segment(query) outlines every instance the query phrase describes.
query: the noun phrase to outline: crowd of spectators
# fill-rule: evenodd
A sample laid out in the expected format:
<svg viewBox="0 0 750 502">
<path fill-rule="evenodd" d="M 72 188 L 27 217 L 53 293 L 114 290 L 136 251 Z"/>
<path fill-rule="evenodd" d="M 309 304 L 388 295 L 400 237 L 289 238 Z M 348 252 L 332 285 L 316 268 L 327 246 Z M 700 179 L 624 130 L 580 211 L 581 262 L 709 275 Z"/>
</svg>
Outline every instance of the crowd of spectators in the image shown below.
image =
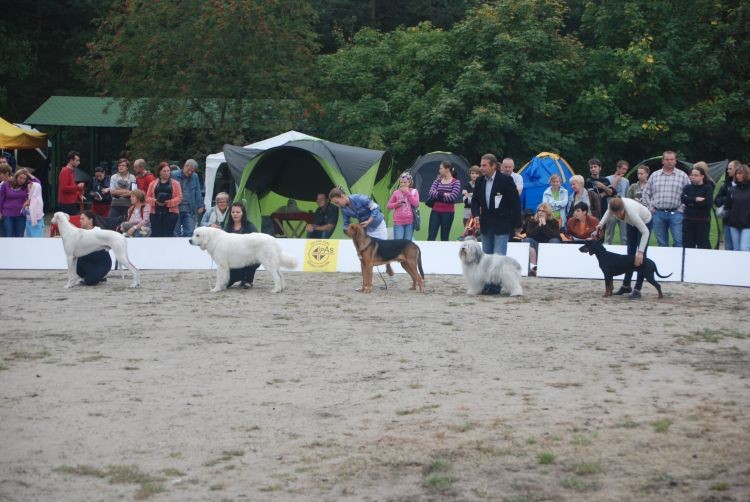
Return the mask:
<svg viewBox="0 0 750 502">
<path fill-rule="evenodd" d="M 571 191 L 567 191 L 560 176 L 552 174 L 539 206 L 522 225 L 520 197 L 523 192 L 523 179 L 514 169 L 513 159 L 506 158 L 499 162 L 493 154 L 484 154 L 480 165 L 469 169 L 470 181 L 462 187 L 451 162 L 443 162 L 429 191 L 427 203 L 432 208 L 428 222 L 428 240 L 448 240 L 455 213 L 461 211 L 464 225 L 477 228 L 485 253 L 505 254 L 508 240 L 525 240 L 531 244 L 533 266 L 537 243 L 584 240 L 593 234 L 612 244 L 618 229 L 620 242 L 631 250 L 631 240 L 643 237 L 624 215 L 633 213 L 636 204 L 646 209 L 650 217 L 641 219 L 654 234 L 658 245 L 692 248 L 711 248 L 709 237 L 713 211 L 722 224 L 721 239 L 725 250 L 750 251 L 750 168 L 738 160 L 729 161 L 723 184 L 717 189 L 705 162 L 696 162 L 686 173 L 678 167 L 676 152 L 666 150 L 662 156 L 662 166 L 652 173 L 647 165 L 638 166 L 634 183 L 628 182 L 629 164 L 625 160 L 618 161 L 611 176 L 602 176 L 603 162 L 593 157 L 588 163 L 589 176 L 574 175 L 569 180 Z M 59 172 L 57 195 L 59 209 L 71 215 L 78 215 L 87 207 L 106 228 L 115 229 L 130 237 L 190 237 L 197 224 L 227 229 L 232 220 L 229 194 L 218 193 L 213 207 L 204 207 L 197 161 L 188 158 L 181 167 L 161 161 L 152 172 L 144 159 L 118 159 L 115 173 L 110 174 L 102 167 L 96 167 L 89 183 L 77 182 L 75 172 L 81 161 L 79 152 L 71 151 Z M 0 156 L 0 231 L 4 237 L 35 237 L 44 235 L 44 206 L 40 181 L 24 168 L 13 169 L 4 156 Z M 337 225 L 340 208 L 346 226 L 352 217 L 369 227 L 369 234 L 386 237 L 384 212 L 367 194 L 348 195 L 336 187 L 328 194 L 316 194 L 318 207 L 306 228 L 308 238 L 329 238 Z M 412 240 L 419 215 L 419 194 L 409 173 L 399 176 L 399 185 L 384 208 L 391 211 L 395 238 Z M 626 201 L 622 218 L 607 212 L 609 204 L 617 199 Z M 247 220 L 246 207 L 241 216 Z"/>
</svg>

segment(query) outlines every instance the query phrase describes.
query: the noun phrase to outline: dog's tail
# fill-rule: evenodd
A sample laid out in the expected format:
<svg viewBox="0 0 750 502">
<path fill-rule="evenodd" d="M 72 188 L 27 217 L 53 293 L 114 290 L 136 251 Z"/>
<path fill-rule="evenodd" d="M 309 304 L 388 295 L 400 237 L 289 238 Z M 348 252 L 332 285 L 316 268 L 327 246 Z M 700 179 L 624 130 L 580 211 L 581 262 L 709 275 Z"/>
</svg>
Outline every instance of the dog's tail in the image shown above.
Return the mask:
<svg viewBox="0 0 750 502">
<path fill-rule="evenodd" d="M 672 273 L 669 274 L 665 276 L 660 274 L 655 264 L 654 266 L 654 270 L 656 275 L 660 278 L 666 278 L 671 277 Z"/>
<path fill-rule="evenodd" d="M 282 252 L 281 254 L 280 265 L 285 268 L 292 269 L 297 267 L 297 259 L 290 255 L 286 254 Z"/>
<path fill-rule="evenodd" d="M 422 265 L 421 254 L 421 249 L 417 248 L 418 250 L 418 270 L 423 280 L 424 278 L 424 274 Z"/>
</svg>

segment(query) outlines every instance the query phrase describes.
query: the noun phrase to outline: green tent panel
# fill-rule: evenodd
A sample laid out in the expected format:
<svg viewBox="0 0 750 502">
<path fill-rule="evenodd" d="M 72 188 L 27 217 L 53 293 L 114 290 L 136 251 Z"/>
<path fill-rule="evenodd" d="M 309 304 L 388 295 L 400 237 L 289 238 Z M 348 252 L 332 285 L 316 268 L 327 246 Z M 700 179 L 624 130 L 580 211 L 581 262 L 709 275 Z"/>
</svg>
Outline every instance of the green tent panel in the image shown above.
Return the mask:
<svg viewBox="0 0 750 502">
<path fill-rule="evenodd" d="M 311 213 L 318 207 L 315 201 L 317 193 L 327 193 L 336 186 L 340 186 L 348 193 L 360 193 L 370 196 L 384 208 L 389 194 L 383 188 L 384 180 L 392 177 L 392 163 L 390 155 L 384 151 L 373 150 L 334 143 L 323 140 L 298 140 L 267 150 L 255 150 L 225 145 L 224 152 L 229 169 L 239 188 L 235 200 L 245 201 L 251 221 L 259 228 L 270 233 L 274 232 L 269 226 L 271 214 L 289 205 L 292 199 L 298 210 Z M 345 238 L 339 222 L 332 237 Z"/>
</svg>

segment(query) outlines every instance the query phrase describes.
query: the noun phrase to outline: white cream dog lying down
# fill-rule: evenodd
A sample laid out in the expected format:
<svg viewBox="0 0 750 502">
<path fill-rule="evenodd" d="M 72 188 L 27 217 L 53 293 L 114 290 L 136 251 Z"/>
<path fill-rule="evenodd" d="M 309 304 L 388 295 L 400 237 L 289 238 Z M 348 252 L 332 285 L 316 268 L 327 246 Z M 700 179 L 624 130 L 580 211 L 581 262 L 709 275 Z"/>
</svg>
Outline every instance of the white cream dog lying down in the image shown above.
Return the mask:
<svg viewBox="0 0 750 502">
<path fill-rule="evenodd" d="M 480 243 L 472 239 L 466 239 L 461 245 L 459 254 L 462 264 L 463 277 L 467 288 L 467 293 L 473 295 L 482 293 L 488 285 L 495 286 L 511 296 L 523 296 L 523 291 L 520 283 L 521 275 L 521 265 L 514 259 L 506 256 L 484 254 Z"/>
<path fill-rule="evenodd" d="M 70 288 L 78 284 L 78 277 L 76 271 L 78 258 L 89 254 L 95 251 L 111 249 L 120 265 L 125 265 L 133 274 L 133 281 L 130 287 L 134 288 L 140 286 L 138 269 L 132 264 L 127 255 L 127 242 L 124 236 L 120 233 L 96 227 L 90 230 L 84 230 L 73 225 L 69 220 L 70 216 L 62 212 L 56 212 L 53 216 L 51 223 L 57 225 L 63 241 L 63 247 L 66 254 L 68 269 L 68 281 L 65 287 Z M 121 277 L 125 275 L 121 270 Z"/>
<path fill-rule="evenodd" d="M 240 234 L 228 233 L 221 229 L 210 227 L 200 227 L 194 230 L 193 236 L 189 240 L 190 244 L 199 246 L 202 250 L 206 250 L 217 264 L 217 275 L 215 287 L 210 292 L 216 292 L 226 289 L 230 274 L 230 270 L 256 264 L 262 264 L 271 275 L 274 281 L 273 293 L 281 292 L 285 287 L 284 280 L 279 267 L 290 268 L 296 268 L 297 262 L 295 258 L 284 253 L 275 238 L 263 233 Z"/>
</svg>

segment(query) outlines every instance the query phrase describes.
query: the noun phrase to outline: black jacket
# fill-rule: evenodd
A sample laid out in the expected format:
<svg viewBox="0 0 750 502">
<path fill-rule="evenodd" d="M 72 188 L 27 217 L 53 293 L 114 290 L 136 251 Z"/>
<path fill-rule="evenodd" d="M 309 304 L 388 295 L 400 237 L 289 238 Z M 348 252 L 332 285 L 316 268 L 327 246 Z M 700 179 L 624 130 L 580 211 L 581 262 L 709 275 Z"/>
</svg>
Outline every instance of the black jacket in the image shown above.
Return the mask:
<svg viewBox="0 0 750 502">
<path fill-rule="evenodd" d="M 742 229 L 750 228 L 750 183 L 746 182 L 732 187 L 729 191 L 729 196 L 726 201 L 725 206 L 729 211 L 725 219 L 725 221 L 729 226 Z"/>
<path fill-rule="evenodd" d="M 681 198 L 681 202 L 685 205 L 684 216 L 685 219 L 697 221 L 710 221 L 710 212 L 712 205 L 712 191 L 713 185 L 708 184 L 694 185 L 692 183 L 684 186 Z M 699 202 L 695 199 L 702 196 L 705 200 Z"/>
<path fill-rule="evenodd" d="M 471 210 L 472 216 L 480 216 L 480 224 L 481 232 L 494 235 L 513 234 L 514 229 L 520 229 L 522 225 L 520 197 L 514 182 L 510 176 L 503 174 L 498 171 L 495 174 L 491 191 L 491 199 L 488 204 L 486 197 L 486 179 L 483 175 L 477 179 L 471 203 Z M 500 203 L 496 208 L 495 201 L 495 196 L 502 196 Z"/>
</svg>

